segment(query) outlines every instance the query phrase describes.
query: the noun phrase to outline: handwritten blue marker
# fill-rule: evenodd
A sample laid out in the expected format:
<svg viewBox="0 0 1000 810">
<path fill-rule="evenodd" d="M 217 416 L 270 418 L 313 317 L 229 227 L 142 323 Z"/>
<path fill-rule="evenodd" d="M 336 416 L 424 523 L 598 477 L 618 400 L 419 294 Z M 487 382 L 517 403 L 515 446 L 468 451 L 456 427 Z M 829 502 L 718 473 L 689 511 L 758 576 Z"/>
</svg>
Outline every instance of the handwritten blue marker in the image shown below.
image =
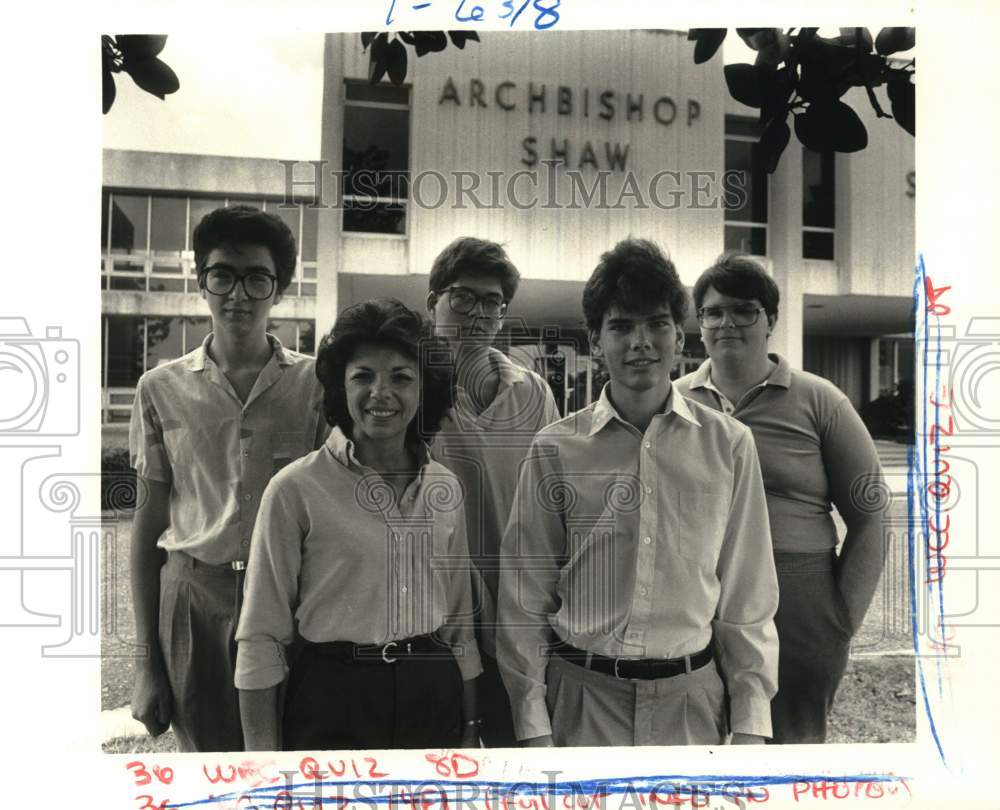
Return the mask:
<svg viewBox="0 0 1000 810">
<path fill-rule="evenodd" d="M 428 7 L 432 5 L 431 2 L 427 2 L 416 5 L 413 5 L 412 8 L 414 10 L 420 10 Z"/>
<path fill-rule="evenodd" d="M 461 16 L 461 12 L 464 7 L 466 0 L 461 0 L 458 7 L 455 12 L 455 19 L 461 22 L 467 22 L 471 21 L 475 22 L 483 20 L 485 15 L 484 7 L 477 5 L 473 7 L 467 16 Z"/>
<path fill-rule="evenodd" d="M 386 17 L 386 26 L 391 25 L 393 21 L 392 16 L 396 0 L 391 0 L 389 10 Z"/>
</svg>

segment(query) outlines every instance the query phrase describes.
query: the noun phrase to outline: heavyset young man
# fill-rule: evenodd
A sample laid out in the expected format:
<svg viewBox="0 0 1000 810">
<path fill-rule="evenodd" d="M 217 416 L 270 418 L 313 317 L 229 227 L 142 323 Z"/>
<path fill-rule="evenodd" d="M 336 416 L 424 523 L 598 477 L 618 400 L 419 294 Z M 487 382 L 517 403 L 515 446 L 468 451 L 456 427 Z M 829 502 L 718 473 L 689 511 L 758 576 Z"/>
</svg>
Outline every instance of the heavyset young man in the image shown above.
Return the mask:
<svg viewBox="0 0 1000 810">
<path fill-rule="evenodd" d="M 500 576 L 498 658 L 511 699 L 516 736 L 525 745 L 633 745 L 708 744 L 761 742 L 771 734 L 770 705 L 777 681 L 777 638 L 773 621 L 778 595 L 761 474 L 751 432 L 737 421 L 684 398 L 674 390 L 668 374 L 682 345 L 687 296 L 672 263 L 650 242 L 629 239 L 604 254 L 584 290 L 583 305 L 594 353 L 605 361 L 610 378 L 597 403 L 541 430 L 525 462 L 502 546 L 505 565 Z"/>
<path fill-rule="evenodd" d="M 295 239 L 281 219 L 244 205 L 210 212 L 194 230 L 194 251 L 201 293 L 211 313 L 212 331 L 197 350 L 143 374 L 137 387 L 129 435 L 130 451 L 141 489 L 131 542 L 131 579 L 138 640 L 148 652 L 137 664 L 131 712 L 154 736 L 173 726 L 180 751 L 243 750 L 237 693 L 233 682 L 236 650 L 234 635 L 242 600 L 243 577 L 260 496 L 275 470 L 322 444 L 327 429 L 320 410 L 322 393 L 310 358 L 287 349 L 266 332 L 267 317 L 293 276 L 296 258 Z"/>
</svg>

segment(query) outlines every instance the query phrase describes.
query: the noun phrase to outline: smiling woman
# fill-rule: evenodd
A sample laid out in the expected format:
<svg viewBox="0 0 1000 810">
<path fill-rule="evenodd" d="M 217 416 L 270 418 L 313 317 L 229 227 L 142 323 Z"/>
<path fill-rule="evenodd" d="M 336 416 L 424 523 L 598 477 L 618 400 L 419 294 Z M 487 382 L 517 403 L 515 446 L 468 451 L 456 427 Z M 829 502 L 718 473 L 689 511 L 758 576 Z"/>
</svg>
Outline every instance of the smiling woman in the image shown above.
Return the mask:
<svg viewBox="0 0 1000 810">
<path fill-rule="evenodd" d="M 265 491 L 251 546 L 244 611 L 237 634 L 239 649 L 236 675 L 247 750 L 300 749 L 433 748 L 476 744 L 478 728 L 473 680 L 482 672 L 471 624 L 460 620 L 473 614 L 462 491 L 453 475 L 430 457 L 424 441 L 436 432 L 453 393 L 451 368 L 426 362 L 439 348 L 423 318 L 393 299 L 376 299 L 345 309 L 317 352 L 317 375 L 323 384 L 326 421 L 334 428 L 324 448 L 285 468 Z M 294 640 L 296 624 L 304 645 L 289 667 L 284 650 Z M 279 713 L 278 690 L 287 677 L 284 710 Z"/>
</svg>

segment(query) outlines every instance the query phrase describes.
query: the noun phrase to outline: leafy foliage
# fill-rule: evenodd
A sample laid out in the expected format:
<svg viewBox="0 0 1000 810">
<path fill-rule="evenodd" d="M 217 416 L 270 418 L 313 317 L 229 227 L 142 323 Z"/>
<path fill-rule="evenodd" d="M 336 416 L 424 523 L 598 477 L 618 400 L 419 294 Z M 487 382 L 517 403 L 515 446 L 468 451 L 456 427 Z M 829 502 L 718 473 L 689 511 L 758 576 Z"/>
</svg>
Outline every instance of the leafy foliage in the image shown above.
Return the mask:
<svg viewBox="0 0 1000 810">
<path fill-rule="evenodd" d="M 464 48 L 467 41 L 479 41 L 479 35 L 474 31 L 428 31 L 387 33 L 363 32 L 361 38 L 363 48 L 369 51 L 369 79 L 372 84 L 377 83 L 387 76 L 392 83 L 398 86 L 404 82 L 408 71 L 408 53 L 407 46 L 413 49 L 417 57 L 442 51 L 446 48 L 450 39 L 452 45 L 460 50 Z"/>
<path fill-rule="evenodd" d="M 114 37 L 102 34 L 103 113 L 107 114 L 113 105 L 116 97 L 115 73 L 127 72 L 141 89 L 161 99 L 179 89 L 179 79 L 171 68 L 158 57 L 166 43 L 167 35 L 118 35 Z"/>
<path fill-rule="evenodd" d="M 725 66 L 724 73 L 730 95 L 743 104 L 760 110 L 761 144 L 768 173 L 773 173 L 790 139 L 789 115 L 794 116 L 794 131 L 801 144 L 816 151 L 855 152 L 867 147 L 868 132 L 854 109 L 840 99 L 852 87 L 864 87 L 878 118 L 892 118 L 911 135 L 915 135 L 915 61 L 898 68 L 887 57 L 914 47 L 915 36 L 913 28 L 883 28 L 874 40 L 866 28 L 842 28 L 838 37 L 819 37 L 817 28 L 788 29 L 737 28 L 737 33 L 757 55 L 754 64 L 733 64 Z M 695 43 L 694 60 L 697 65 L 710 60 L 722 45 L 728 29 L 691 29 L 687 38 Z M 874 93 L 874 88 L 885 83 L 893 114 L 884 112 Z"/>
</svg>

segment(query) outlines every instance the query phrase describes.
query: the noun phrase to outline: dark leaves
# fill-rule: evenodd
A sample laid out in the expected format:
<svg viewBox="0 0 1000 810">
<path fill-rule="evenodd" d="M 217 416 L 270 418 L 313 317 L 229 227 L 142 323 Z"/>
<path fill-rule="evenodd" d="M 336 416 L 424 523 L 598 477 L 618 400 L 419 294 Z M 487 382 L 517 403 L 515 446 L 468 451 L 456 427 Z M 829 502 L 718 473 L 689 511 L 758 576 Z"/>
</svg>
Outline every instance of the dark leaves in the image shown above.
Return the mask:
<svg viewBox="0 0 1000 810">
<path fill-rule="evenodd" d="M 387 60 L 389 77 L 392 83 L 398 86 L 402 84 L 406 78 L 407 68 L 407 51 L 401 40 L 395 39 L 388 46 Z"/>
<path fill-rule="evenodd" d="M 149 59 L 158 56 L 165 46 L 167 35 L 117 35 L 115 39 L 118 48 L 126 63 L 133 60 L 138 61 Z"/>
<path fill-rule="evenodd" d="M 449 31 L 448 36 L 454 46 L 460 49 L 464 49 L 465 42 L 470 40 L 479 42 L 478 32 L 472 31 Z"/>
<path fill-rule="evenodd" d="M 915 137 L 915 86 L 907 80 L 889 81 L 886 86 L 891 105 L 893 115 L 900 126 Z"/>
<path fill-rule="evenodd" d="M 777 118 L 786 119 L 789 108 L 789 101 L 795 89 L 796 75 L 788 65 L 776 71 L 765 71 L 759 74 L 763 88 L 763 96 L 761 110 L 761 122 L 767 122 Z"/>
<path fill-rule="evenodd" d="M 110 71 L 106 69 L 103 74 L 103 114 L 107 114 L 114 103 L 116 96 L 116 89 L 114 79 Z"/>
<path fill-rule="evenodd" d="M 836 39 L 839 43 L 849 47 L 859 48 L 866 53 L 871 51 L 873 45 L 871 35 L 867 28 L 840 28 L 840 36 Z"/>
<path fill-rule="evenodd" d="M 723 28 L 703 28 L 701 29 L 690 29 L 688 35 L 688 41 L 695 41 L 694 60 L 696 64 L 701 64 L 710 60 L 716 53 L 726 37 L 727 29 Z"/>
<path fill-rule="evenodd" d="M 163 35 L 119 35 L 115 38 L 103 34 L 102 39 L 102 76 L 103 80 L 102 109 L 105 114 L 111 109 L 116 98 L 116 88 L 113 73 L 127 72 L 141 89 L 161 99 L 179 89 L 179 80 L 175 73 L 165 62 L 158 58 L 165 46 L 167 37 Z"/>
<path fill-rule="evenodd" d="M 126 63 L 125 69 L 132 77 L 136 84 L 144 90 L 162 99 L 168 94 L 176 92 L 179 88 L 179 79 L 171 68 L 159 58 L 153 58 L 131 63 Z"/>
<path fill-rule="evenodd" d="M 442 31 L 401 31 L 394 34 L 366 32 L 361 35 L 363 49 L 369 49 L 369 82 L 377 83 L 387 76 L 395 85 L 400 85 L 405 81 L 408 68 L 407 46 L 412 47 L 417 57 L 446 50 L 449 40 L 456 48 L 463 49 L 467 41 L 479 41 L 478 33 L 471 31 L 450 31 L 446 33 Z"/>
<path fill-rule="evenodd" d="M 371 48 L 369 56 L 369 79 L 370 83 L 374 84 L 382 80 L 388 69 L 387 53 L 388 51 L 388 35 L 384 33 L 380 33 L 375 36 L 371 43 Z"/>
<path fill-rule="evenodd" d="M 864 149 L 868 143 L 867 131 L 858 116 L 850 106 L 838 100 L 814 103 L 803 113 L 795 116 L 795 131 L 798 138 L 803 145 L 815 151 L 855 152 Z"/>
<path fill-rule="evenodd" d="M 432 31 L 428 32 L 414 32 L 415 46 L 416 55 L 420 57 L 432 52 L 439 52 L 444 50 L 447 46 L 448 41 L 444 32 L 438 31 Z"/>
<path fill-rule="evenodd" d="M 915 28 L 908 28 L 888 27 L 880 30 L 875 41 L 875 49 L 878 54 L 887 55 L 912 49 L 915 45 Z"/>
<path fill-rule="evenodd" d="M 781 118 L 772 121 L 765 129 L 760 140 L 760 144 L 766 172 L 771 175 L 776 169 L 781 156 L 790 141 L 790 129 L 785 119 Z"/>
<path fill-rule="evenodd" d="M 730 94 L 734 99 L 750 107 L 758 108 L 762 106 L 764 95 L 761 83 L 761 69 L 756 66 L 744 63 L 725 65 L 724 74 Z"/>
</svg>

